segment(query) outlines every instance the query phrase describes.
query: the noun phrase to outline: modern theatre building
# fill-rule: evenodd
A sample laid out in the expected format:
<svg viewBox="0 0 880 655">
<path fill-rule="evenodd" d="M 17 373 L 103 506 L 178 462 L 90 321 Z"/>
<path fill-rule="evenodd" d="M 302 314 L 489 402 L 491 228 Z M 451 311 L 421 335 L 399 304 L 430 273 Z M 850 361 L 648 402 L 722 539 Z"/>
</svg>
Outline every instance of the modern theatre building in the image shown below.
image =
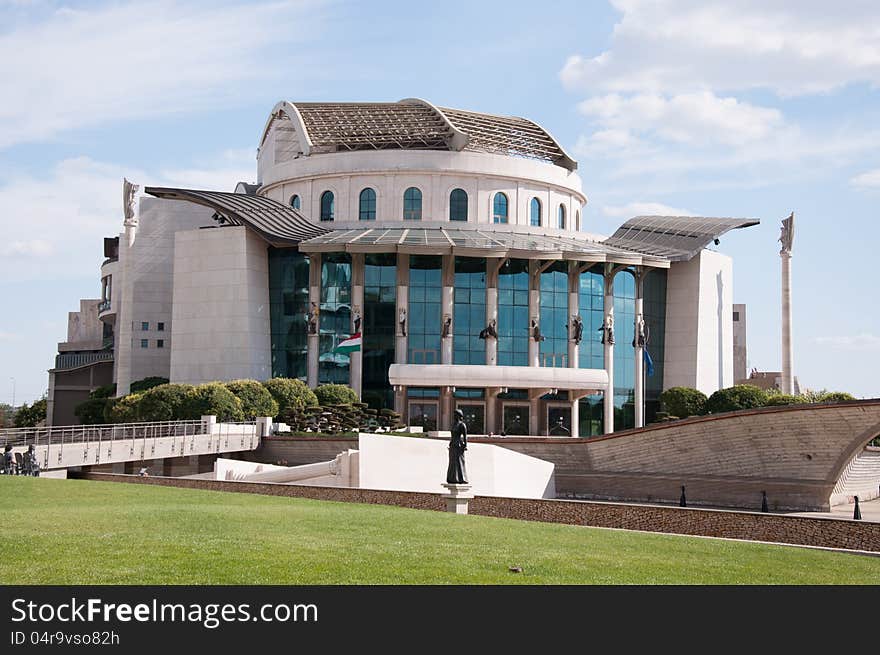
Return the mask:
<svg viewBox="0 0 880 655">
<path fill-rule="evenodd" d="M 472 433 L 588 436 L 642 425 L 653 418 L 663 388 L 688 385 L 708 393 L 733 383 L 732 264 L 729 257 L 705 248 L 729 230 L 756 224 L 757 220 L 655 216 L 631 218 L 609 238 L 589 233 L 581 215 L 586 199 L 574 161 L 547 131 L 529 120 L 439 107 L 420 99 L 388 103 L 277 103 L 269 116 L 259 142 L 256 184 L 240 183 L 233 192 L 147 187 L 136 212 L 127 199 L 124 233 L 106 241 L 99 318 L 113 329 L 114 378 L 122 395 L 134 380 L 153 375 L 189 383 L 242 378 L 298 377 L 312 386 L 330 382 L 351 385 L 369 405 L 396 408 L 409 424 L 445 429 L 455 408 L 462 408 Z"/>
</svg>

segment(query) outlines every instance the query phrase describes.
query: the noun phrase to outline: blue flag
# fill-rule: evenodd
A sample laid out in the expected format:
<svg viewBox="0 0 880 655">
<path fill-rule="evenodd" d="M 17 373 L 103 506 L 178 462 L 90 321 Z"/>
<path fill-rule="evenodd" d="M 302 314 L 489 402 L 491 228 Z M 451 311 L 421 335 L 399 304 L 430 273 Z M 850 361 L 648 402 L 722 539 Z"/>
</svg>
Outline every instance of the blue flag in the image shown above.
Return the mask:
<svg viewBox="0 0 880 655">
<path fill-rule="evenodd" d="M 646 366 L 646 372 L 647 376 L 653 376 L 654 372 L 654 364 L 652 359 L 649 353 L 647 348 L 643 348 L 644 358 L 644 362 Z"/>
</svg>

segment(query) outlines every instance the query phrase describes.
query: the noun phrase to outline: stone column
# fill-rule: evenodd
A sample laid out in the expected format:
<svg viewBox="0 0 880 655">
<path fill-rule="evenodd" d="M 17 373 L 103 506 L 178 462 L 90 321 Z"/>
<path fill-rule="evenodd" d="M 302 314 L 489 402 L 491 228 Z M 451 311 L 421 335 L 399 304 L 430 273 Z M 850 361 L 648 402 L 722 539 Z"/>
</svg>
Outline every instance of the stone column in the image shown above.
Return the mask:
<svg viewBox="0 0 880 655">
<path fill-rule="evenodd" d="M 438 430 L 450 430 L 452 423 L 453 399 L 453 388 L 446 386 L 440 388 L 440 401 L 439 406 L 440 414 L 438 418 Z"/>
<path fill-rule="evenodd" d="M 608 386 L 604 394 L 604 433 L 608 434 L 614 431 L 614 345 L 608 342 L 607 331 L 604 341 L 604 352 L 605 368 L 608 379 Z M 606 321 L 614 316 L 614 303 L 613 288 L 614 270 L 612 264 L 606 264 L 606 269 L 604 277 L 604 317 Z"/>
<path fill-rule="evenodd" d="M 497 387 L 491 387 L 485 389 L 486 410 L 485 415 L 485 429 L 487 436 L 489 432 L 499 433 L 497 411 L 498 401 L 497 397 L 501 389 Z"/>
<path fill-rule="evenodd" d="M 487 326 L 494 320 L 497 329 L 498 313 L 498 268 L 502 260 L 496 260 L 491 258 L 487 260 L 486 285 L 486 322 Z M 498 346 L 497 339 L 489 337 L 485 340 L 486 352 L 486 366 L 497 366 L 497 350 Z"/>
<path fill-rule="evenodd" d="M 793 360 L 792 327 L 791 326 L 792 318 L 791 295 L 791 253 L 784 249 L 780 252 L 782 273 L 781 277 L 782 331 L 782 355 L 781 390 L 783 394 L 793 394 L 794 390 L 792 370 Z"/>
<path fill-rule="evenodd" d="M 318 386 L 319 350 L 319 334 L 308 333 L 307 340 L 307 382 L 309 387 L 314 388 Z M 320 289 L 322 258 L 321 253 L 310 253 L 309 283 L 309 307 L 314 303 L 316 307 L 320 307 Z M 320 333 L 320 316 L 316 332 Z"/>
<path fill-rule="evenodd" d="M 441 308 L 441 336 L 444 322 L 446 322 L 447 318 L 454 321 L 454 257 L 450 255 L 445 255 L 442 259 L 442 271 L 441 275 L 442 283 Z M 453 334 L 455 326 L 453 322 L 446 338 L 441 338 L 441 364 L 453 364 Z"/>
<path fill-rule="evenodd" d="M 528 268 L 529 276 L 529 325 L 524 327 L 528 328 L 528 354 L 529 366 L 540 366 L 540 343 L 534 340 L 532 336 L 531 323 L 534 319 L 540 326 L 540 274 L 538 273 L 540 266 L 540 262 L 535 260 L 530 260 Z"/>
<path fill-rule="evenodd" d="M 645 269 L 637 268 L 635 278 L 635 317 L 634 336 L 635 340 L 634 363 L 634 422 L 636 428 L 644 427 L 644 406 L 645 400 L 644 367 L 644 347 L 639 343 L 638 334 L 639 319 L 644 320 L 643 307 L 643 293 Z"/>
<path fill-rule="evenodd" d="M 570 437 L 579 437 L 579 404 L 580 396 L 573 392 L 571 392 L 573 395 L 573 399 L 571 402 L 571 428 Z"/>
<path fill-rule="evenodd" d="M 395 342 L 395 363 L 407 364 L 408 356 L 408 341 L 407 336 L 403 334 L 403 330 L 399 320 L 402 311 L 408 317 L 409 254 L 397 254 L 397 282 Z M 397 387 L 395 391 L 395 410 L 407 420 L 406 411 L 406 387 Z"/>
<path fill-rule="evenodd" d="M 352 282 L 351 295 L 352 315 L 356 310 L 361 314 L 361 325 L 362 343 L 360 351 L 350 353 L 350 385 L 360 399 L 362 390 L 362 366 L 364 346 L 363 336 L 366 319 L 364 300 L 365 268 L 365 258 L 363 253 L 355 253 L 351 254 L 352 262 Z M 354 325 L 350 325 L 350 331 L 354 333 Z"/>
</svg>

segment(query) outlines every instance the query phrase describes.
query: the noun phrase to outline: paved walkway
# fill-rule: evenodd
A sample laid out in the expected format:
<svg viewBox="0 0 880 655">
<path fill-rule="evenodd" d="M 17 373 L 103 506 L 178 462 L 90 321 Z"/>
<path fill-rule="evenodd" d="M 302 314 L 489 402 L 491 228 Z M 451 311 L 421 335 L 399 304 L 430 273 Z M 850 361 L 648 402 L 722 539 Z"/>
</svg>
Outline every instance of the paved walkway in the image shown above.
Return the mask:
<svg viewBox="0 0 880 655">
<path fill-rule="evenodd" d="M 810 512 L 790 513 L 794 516 L 812 516 L 828 518 L 847 519 L 853 519 L 854 504 L 845 504 L 832 507 L 831 512 Z M 869 501 L 860 502 L 860 510 L 863 521 L 880 522 L 880 498 Z"/>
</svg>

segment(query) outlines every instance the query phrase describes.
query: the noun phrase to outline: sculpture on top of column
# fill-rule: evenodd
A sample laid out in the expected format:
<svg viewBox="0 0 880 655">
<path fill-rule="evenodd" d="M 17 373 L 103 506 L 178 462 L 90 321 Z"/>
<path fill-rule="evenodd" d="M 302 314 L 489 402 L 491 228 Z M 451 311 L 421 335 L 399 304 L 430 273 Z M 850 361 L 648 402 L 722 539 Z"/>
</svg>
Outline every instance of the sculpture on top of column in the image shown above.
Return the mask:
<svg viewBox="0 0 880 655">
<path fill-rule="evenodd" d="M 400 308 L 398 323 L 400 327 L 400 335 L 406 337 L 407 335 L 406 328 L 407 314 L 407 310 L 404 308 Z"/>
<path fill-rule="evenodd" d="M 444 321 L 442 327 L 441 337 L 444 338 L 451 336 L 451 332 L 452 318 L 448 313 L 444 317 Z"/>
<path fill-rule="evenodd" d="M 467 449 L 467 428 L 463 416 L 463 411 L 459 409 L 454 410 L 455 424 L 452 429 L 449 445 L 449 459 L 446 480 L 447 484 L 468 484 L 465 463 L 465 452 Z"/>
<path fill-rule="evenodd" d="M 496 326 L 496 319 L 491 319 L 488 324 L 484 329 L 480 331 L 479 336 L 480 339 L 484 339 L 491 338 L 497 339 L 498 336 Z"/>
<path fill-rule="evenodd" d="M 130 182 L 124 177 L 123 188 L 123 205 L 125 224 L 136 224 L 135 211 L 134 205 L 135 201 L 135 195 L 140 187 Z"/>
<path fill-rule="evenodd" d="M 614 321 L 613 314 L 609 313 L 605 318 L 602 325 L 599 329 L 602 333 L 601 344 L 614 345 Z"/>
<path fill-rule="evenodd" d="M 534 341 L 539 342 L 544 341 L 545 337 L 541 333 L 539 323 L 535 317 L 531 319 L 529 330 L 530 328 L 531 335 Z"/>
<path fill-rule="evenodd" d="M 780 238 L 777 240 L 782 244 L 780 254 L 785 253 L 790 254 L 793 246 L 794 230 L 794 216 L 793 211 L 788 218 L 782 220 Z"/>
<path fill-rule="evenodd" d="M 581 343 L 583 336 L 583 321 L 580 315 L 572 315 L 570 327 L 571 331 L 571 338 L 577 346 Z"/>
<path fill-rule="evenodd" d="M 635 320 L 635 326 L 633 343 L 633 347 L 645 347 L 648 342 L 648 329 L 643 317 L 640 313 Z"/>
</svg>

